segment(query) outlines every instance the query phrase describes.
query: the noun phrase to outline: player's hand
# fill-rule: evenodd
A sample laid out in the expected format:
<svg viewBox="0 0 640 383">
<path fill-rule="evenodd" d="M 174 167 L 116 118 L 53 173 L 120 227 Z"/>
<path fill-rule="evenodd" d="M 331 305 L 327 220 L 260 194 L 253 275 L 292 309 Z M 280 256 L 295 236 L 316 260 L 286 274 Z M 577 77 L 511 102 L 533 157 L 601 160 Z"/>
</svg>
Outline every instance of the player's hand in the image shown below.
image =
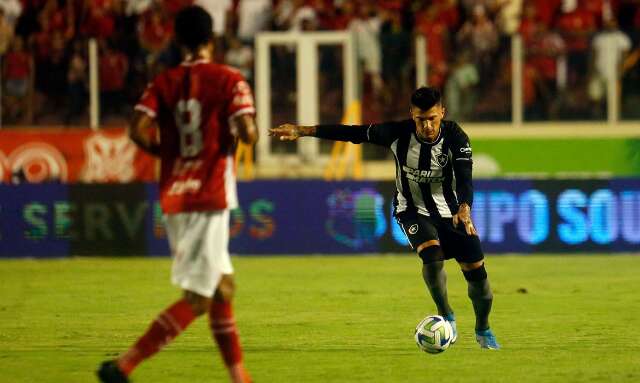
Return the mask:
<svg viewBox="0 0 640 383">
<path fill-rule="evenodd" d="M 477 232 L 473 223 L 471 219 L 471 211 L 469 205 L 463 202 L 460 206 L 457 214 L 453 215 L 453 224 L 456 228 L 461 221 L 464 226 L 466 233 L 469 235 L 477 235 Z"/>
<path fill-rule="evenodd" d="M 269 136 L 277 137 L 281 141 L 294 141 L 303 136 L 302 135 L 301 127 L 297 125 L 287 123 L 275 128 L 269 128 Z"/>
</svg>

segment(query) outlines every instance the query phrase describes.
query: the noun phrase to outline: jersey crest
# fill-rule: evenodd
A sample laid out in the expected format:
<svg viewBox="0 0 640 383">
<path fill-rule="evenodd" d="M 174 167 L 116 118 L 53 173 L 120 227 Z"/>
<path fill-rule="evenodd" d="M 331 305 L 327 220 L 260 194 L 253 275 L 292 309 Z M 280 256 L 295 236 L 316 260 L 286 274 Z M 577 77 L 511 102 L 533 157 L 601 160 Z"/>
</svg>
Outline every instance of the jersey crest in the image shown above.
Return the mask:
<svg viewBox="0 0 640 383">
<path fill-rule="evenodd" d="M 448 161 L 448 155 L 444 153 L 440 153 L 436 155 L 436 161 L 439 166 L 443 168 L 445 167 Z"/>
</svg>

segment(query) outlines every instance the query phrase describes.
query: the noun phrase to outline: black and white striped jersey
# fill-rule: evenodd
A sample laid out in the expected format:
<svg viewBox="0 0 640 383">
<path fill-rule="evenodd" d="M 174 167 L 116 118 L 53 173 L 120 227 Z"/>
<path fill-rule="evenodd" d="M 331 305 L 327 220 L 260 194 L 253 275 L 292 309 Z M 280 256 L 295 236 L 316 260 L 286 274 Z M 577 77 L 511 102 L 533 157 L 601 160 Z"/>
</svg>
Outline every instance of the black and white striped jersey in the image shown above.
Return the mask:
<svg viewBox="0 0 640 383">
<path fill-rule="evenodd" d="M 460 203 L 472 204 L 473 192 L 471 176 L 472 160 L 472 151 L 468 137 L 458 124 L 452 121 L 442 120 L 438 138 L 432 143 L 421 140 L 417 135 L 414 120 L 400 121 L 358 126 L 339 126 L 320 125 L 315 132 L 317 137 L 356 142 L 369 142 L 390 148 L 394 155 L 396 166 L 396 188 L 395 207 L 396 213 L 407 212 L 414 212 L 436 218 L 449 218 L 456 214 Z"/>
</svg>

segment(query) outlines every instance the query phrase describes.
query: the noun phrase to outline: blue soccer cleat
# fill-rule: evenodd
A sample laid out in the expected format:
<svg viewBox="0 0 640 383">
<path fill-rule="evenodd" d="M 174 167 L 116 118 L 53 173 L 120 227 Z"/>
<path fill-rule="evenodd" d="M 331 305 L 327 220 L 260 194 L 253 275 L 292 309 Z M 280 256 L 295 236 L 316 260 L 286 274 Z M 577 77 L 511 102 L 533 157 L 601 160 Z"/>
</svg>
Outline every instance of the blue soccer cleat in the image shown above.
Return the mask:
<svg viewBox="0 0 640 383">
<path fill-rule="evenodd" d="M 479 330 L 481 331 L 476 330 L 476 339 L 479 344 L 481 348 L 486 349 L 497 350 L 501 348 L 497 342 L 496 338 L 490 328 L 485 330 Z"/>
<path fill-rule="evenodd" d="M 454 344 L 457 340 L 457 328 L 455 319 L 455 315 L 452 313 L 444 315 L 443 314 L 443 318 L 451 325 L 453 331 L 452 334 L 451 344 Z"/>
</svg>

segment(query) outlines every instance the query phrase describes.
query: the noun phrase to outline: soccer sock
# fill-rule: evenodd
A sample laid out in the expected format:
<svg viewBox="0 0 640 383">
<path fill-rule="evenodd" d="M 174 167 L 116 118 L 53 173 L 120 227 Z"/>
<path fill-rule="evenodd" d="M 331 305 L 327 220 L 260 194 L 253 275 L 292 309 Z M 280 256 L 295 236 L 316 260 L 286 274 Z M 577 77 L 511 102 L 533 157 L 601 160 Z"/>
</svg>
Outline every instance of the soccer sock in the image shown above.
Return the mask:
<svg viewBox="0 0 640 383">
<path fill-rule="evenodd" d="M 489 316 L 492 306 L 493 296 L 485 270 L 483 265 L 481 268 L 475 269 L 464 273 L 468 283 L 468 295 L 472 301 L 473 306 L 476 318 L 476 323 L 475 328 L 477 331 L 489 329 Z"/>
<path fill-rule="evenodd" d="M 185 299 L 181 299 L 161 313 L 158 316 L 151 324 L 146 333 L 126 352 L 118 358 L 117 363 L 122 372 L 128 375 L 134 370 L 139 363 L 152 356 L 177 336 L 196 318 L 189 304 Z"/>
<path fill-rule="evenodd" d="M 423 278 L 437 307 L 439 314 L 444 316 L 454 313 L 448 302 L 447 289 L 446 283 L 447 279 L 446 273 L 444 269 L 444 261 L 437 261 L 423 264 L 422 272 Z"/>
<path fill-rule="evenodd" d="M 213 336 L 218 346 L 225 364 L 230 374 L 232 382 L 237 383 L 245 383 L 252 382 L 242 363 L 242 352 L 238 334 L 233 314 L 231 302 L 221 302 L 213 301 L 209 312 L 210 324 Z"/>
</svg>

